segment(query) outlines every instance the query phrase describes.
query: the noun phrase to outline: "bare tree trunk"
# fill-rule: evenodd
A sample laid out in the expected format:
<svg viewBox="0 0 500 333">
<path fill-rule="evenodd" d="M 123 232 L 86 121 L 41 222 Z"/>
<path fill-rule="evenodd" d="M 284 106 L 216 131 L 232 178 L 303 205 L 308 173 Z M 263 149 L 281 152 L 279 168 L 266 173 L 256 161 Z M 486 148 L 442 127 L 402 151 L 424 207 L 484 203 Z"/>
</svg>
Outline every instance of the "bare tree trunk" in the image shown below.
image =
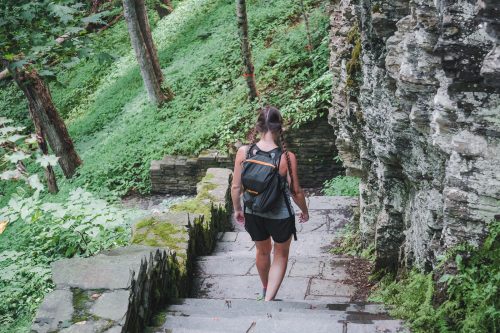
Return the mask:
<svg viewBox="0 0 500 333">
<path fill-rule="evenodd" d="M 236 11 L 238 27 L 240 39 L 240 44 L 242 55 L 244 67 L 244 76 L 248 86 L 249 90 L 249 98 L 252 102 L 258 95 L 256 85 L 250 45 L 248 33 L 248 24 L 246 10 L 246 4 L 245 0 L 236 0 Z"/>
<path fill-rule="evenodd" d="M 160 18 L 162 18 L 168 15 L 173 11 L 173 7 L 171 1 L 172 0 L 158 0 L 157 5 L 156 3 L 155 8 Z"/>
<path fill-rule="evenodd" d="M 30 72 L 24 71 L 15 71 L 11 72 L 17 85 L 20 87 L 28 101 L 29 110 L 38 133 L 38 129 L 46 137 L 49 144 L 55 155 L 59 157 L 59 163 L 66 178 L 71 178 L 74 174 L 76 169 L 82 162 L 75 149 L 66 127 L 63 121 L 59 115 L 53 103 L 49 88 L 35 70 Z"/>
<path fill-rule="evenodd" d="M 311 53 L 313 49 L 313 47 L 312 39 L 310 31 L 309 20 L 305 6 L 303 0 L 300 0 L 300 3 L 303 16 L 305 24 L 306 31 L 308 42 L 307 50 L 308 49 Z"/>
<path fill-rule="evenodd" d="M 158 55 L 156 47 L 152 38 L 151 29 L 149 23 L 147 12 L 144 0 L 136 0 L 136 6 L 138 22 L 143 36 L 146 47 L 151 59 L 155 73 L 156 77 L 160 84 L 160 87 L 161 88 L 166 100 L 168 101 L 173 99 L 174 95 L 170 88 L 163 86 L 164 77 L 159 62 Z M 161 0 L 166 1 L 170 2 L 170 0 Z"/>
<path fill-rule="evenodd" d="M 156 47 L 154 45 L 152 38 L 145 5 L 143 0 L 123 0 L 124 12 L 125 18 L 127 22 L 130 37 L 132 45 L 135 51 L 140 68 L 142 77 L 150 100 L 156 104 L 160 104 L 173 98 L 172 92 L 167 88 L 165 92 L 162 89 L 163 75 L 159 64 Z"/>
<path fill-rule="evenodd" d="M 37 118 L 33 116 L 33 112 L 30 107 L 30 113 L 32 118 L 34 122 L 37 140 L 40 149 L 43 155 L 48 155 L 48 149 L 41 127 Z M 48 165 L 45 169 L 45 177 L 47 181 L 48 191 L 54 194 L 58 192 L 57 180 L 53 169 L 51 165 Z"/>
</svg>

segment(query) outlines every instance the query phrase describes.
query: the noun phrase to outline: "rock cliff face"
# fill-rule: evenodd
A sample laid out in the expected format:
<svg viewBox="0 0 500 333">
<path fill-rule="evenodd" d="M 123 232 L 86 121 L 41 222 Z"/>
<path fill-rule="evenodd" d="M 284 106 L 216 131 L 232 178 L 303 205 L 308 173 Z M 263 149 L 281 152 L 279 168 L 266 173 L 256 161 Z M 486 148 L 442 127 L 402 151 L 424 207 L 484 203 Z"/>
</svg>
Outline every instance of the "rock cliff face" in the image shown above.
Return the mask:
<svg viewBox="0 0 500 333">
<path fill-rule="evenodd" d="M 331 68 L 334 75 L 333 102 L 329 119 L 335 130 L 337 147 L 349 174 L 361 176 L 360 229 L 364 244 L 375 243 L 376 268 L 394 270 L 401 266 L 410 265 L 430 269 L 436 262 L 436 257 L 449 247 L 464 241 L 476 244 L 484 237 L 487 225 L 500 210 L 500 2 L 496 0 L 341 0 L 332 2 L 331 27 Z"/>
</svg>

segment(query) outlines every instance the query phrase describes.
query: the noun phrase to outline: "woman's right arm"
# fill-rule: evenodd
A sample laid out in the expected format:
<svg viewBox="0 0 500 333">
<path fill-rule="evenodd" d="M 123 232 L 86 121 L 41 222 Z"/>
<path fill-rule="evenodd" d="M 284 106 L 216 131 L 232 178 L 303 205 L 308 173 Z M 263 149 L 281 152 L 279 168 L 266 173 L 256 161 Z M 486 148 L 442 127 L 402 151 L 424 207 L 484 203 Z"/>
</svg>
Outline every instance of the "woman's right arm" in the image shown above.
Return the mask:
<svg viewBox="0 0 500 333">
<path fill-rule="evenodd" d="M 247 146 L 243 146 L 238 149 L 235 159 L 235 162 L 233 175 L 231 189 L 231 196 L 233 205 L 234 213 L 235 220 L 239 223 L 244 223 L 244 213 L 242 209 L 240 200 L 242 183 L 241 184 L 241 179 L 242 163 L 245 159 L 246 155 Z"/>
</svg>

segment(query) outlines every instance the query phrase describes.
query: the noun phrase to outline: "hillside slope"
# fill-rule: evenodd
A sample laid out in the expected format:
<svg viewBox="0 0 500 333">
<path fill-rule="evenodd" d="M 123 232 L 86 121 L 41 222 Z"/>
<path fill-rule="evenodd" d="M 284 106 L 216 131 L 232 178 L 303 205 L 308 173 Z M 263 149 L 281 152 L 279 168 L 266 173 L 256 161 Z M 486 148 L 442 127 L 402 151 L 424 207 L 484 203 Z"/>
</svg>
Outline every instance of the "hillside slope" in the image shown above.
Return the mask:
<svg viewBox="0 0 500 333">
<path fill-rule="evenodd" d="M 63 85 L 52 85 L 52 94 L 61 114 L 66 118 L 70 133 L 85 163 L 71 187 L 86 184 L 93 190 L 105 194 L 108 190 L 120 195 L 132 190 L 147 192 L 149 188 L 149 162 L 166 154 L 192 154 L 208 147 L 227 148 L 238 139 L 243 139 L 254 119 L 254 107 L 247 102 L 247 93 L 242 74 L 238 36 L 236 27 L 234 3 L 230 1 L 212 0 L 186 0 L 176 4 L 174 13 L 155 23 L 153 34 L 166 80 L 176 95 L 174 100 L 158 109 L 148 102 L 135 58 L 129 43 L 124 22 L 120 23 L 96 39 L 97 51 L 108 52 L 116 57 L 112 63 L 102 64 L 94 57 L 80 62 L 74 67 L 59 74 L 58 78 Z M 311 28 L 316 49 L 310 54 L 306 49 L 306 35 L 299 6 L 285 1 L 252 1 L 247 4 L 257 82 L 260 93 L 260 104 L 271 103 L 281 108 L 287 118 L 298 124 L 311 119 L 327 109 L 331 82 L 327 66 L 328 53 L 327 40 L 328 17 L 325 5 L 317 1 L 309 1 Z M 12 105 L 12 89 L 5 89 L 0 104 L 6 110 Z M 24 102 L 18 103 L 15 113 L 24 113 Z"/>
</svg>

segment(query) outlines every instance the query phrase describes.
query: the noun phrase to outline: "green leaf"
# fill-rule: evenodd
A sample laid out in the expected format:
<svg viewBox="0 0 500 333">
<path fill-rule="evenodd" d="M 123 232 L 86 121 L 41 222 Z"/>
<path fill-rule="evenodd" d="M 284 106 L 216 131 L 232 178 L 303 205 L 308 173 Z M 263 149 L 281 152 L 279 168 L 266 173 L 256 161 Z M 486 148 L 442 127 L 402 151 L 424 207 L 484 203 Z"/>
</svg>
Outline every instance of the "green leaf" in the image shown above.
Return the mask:
<svg viewBox="0 0 500 333">
<path fill-rule="evenodd" d="M 58 162 L 59 157 L 58 157 L 54 155 L 42 155 L 37 158 L 36 161 L 38 163 L 43 167 L 45 168 L 50 165 L 51 166 L 56 166 Z"/>
<path fill-rule="evenodd" d="M 13 54 L 6 54 L 2 57 L 8 61 L 13 61 L 15 59 L 15 55 Z"/>
<path fill-rule="evenodd" d="M 442 276 L 441 277 L 438 282 L 441 283 L 445 283 L 449 281 L 452 277 L 453 276 L 449 274 L 445 274 Z"/>
<path fill-rule="evenodd" d="M 5 155 L 4 159 L 7 161 L 8 161 L 15 164 L 19 161 L 23 160 L 29 157 L 30 155 L 31 154 L 27 154 L 22 151 L 17 151 L 9 155 Z"/>
<path fill-rule="evenodd" d="M 44 188 L 43 184 L 41 183 L 39 178 L 37 174 L 35 174 L 28 177 L 28 182 L 29 186 L 38 191 L 43 190 Z"/>
<path fill-rule="evenodd" d="M 115 57 L 110 54 L 106 52 L 101 52 L 96 55 L 96 56 L 99 63 L 101 65 L 113 62 L 115 59 Z"/>
<path fill-rule="evenodd" d="M 40 75 L 44 77 L 51 77 L 55 76 L 55 73 L 49 70 L 47 70 L 43 69 L 45 70 L 41 70 L 37 73 Z"/>
<path fill-rule="evenodd" d="M 26 59 L 23 59 L 19 60 L 15 62 L 11 63 L 11 65 L 10 65 L 13 69 L 22 68 L 27 64 L 28 64 L 28 60 Z"/>
<path fill-rule="evenodd" d="M 461 269 L 463 260 L 463 257 L 459 254 L 457 254 L 455 260 L 456 263 L 459 269 Z"/>
<path fill-rule="evenodd" d="M 22 175 L 17 169 L 15 170 L 9 170 L 5 171 L 0 174 L 0 179 L 4 180 L 17 179 L 18 179 L 23 176 Z"/>
<path fill-rule="evenodd" d="M 49 6 L 50 10 L 54 15 L 60 19 L 62 23 L 66 24 L 72 20 L 73 20 L 74 16 L 73 15 L 76 11 L 76 9 L 63 5 L 53 3 Z"/>
<path fill-rule="evenodd" d="M 15 143 L 20 140 L 26 137 L 27 136 L 23 135 L 22 135 L 17 134 L 13 135 L 7 138 L 7 141 L 14 143 Z"/>
<path fill-rule="evenodd" d="M 107 16 L 111 13 L 108 11 L 103 11 L 86 17 L 82 19 L 82 22 L 86 24 L 92 23 L 97 24 L 106 24 L 106 23 L 102 18 Z"/>
</svg>

